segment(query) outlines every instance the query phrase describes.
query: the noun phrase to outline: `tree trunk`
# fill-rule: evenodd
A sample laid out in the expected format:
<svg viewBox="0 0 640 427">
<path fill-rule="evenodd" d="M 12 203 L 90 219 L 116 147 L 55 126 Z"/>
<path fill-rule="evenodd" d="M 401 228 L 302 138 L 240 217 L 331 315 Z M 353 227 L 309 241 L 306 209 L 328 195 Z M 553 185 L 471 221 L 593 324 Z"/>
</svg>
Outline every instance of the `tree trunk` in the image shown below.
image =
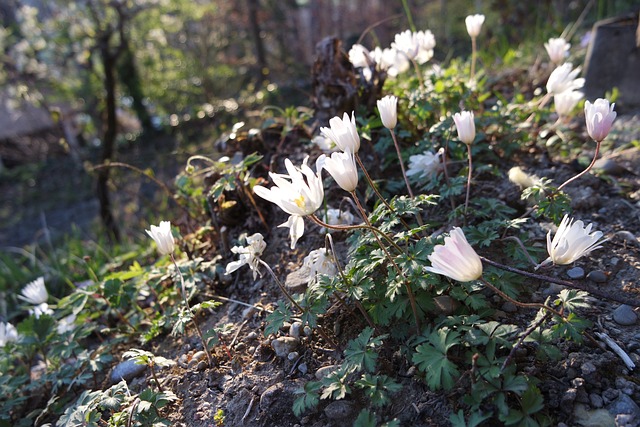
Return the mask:
<svg viewBox="0 0 640 427">
<path fill-rule="evenodd" d="M 100 42 L 100 53 L 104 71 L 104 85 L 106 93 L 106 120 L 102 154 L 101 160 L 102 164 L 107 164 L 113 158 L 115 149 L 115 142 L 117 134 L 116 104 L 115 57 L 110 51 L 109 43 L 110 35 L 104 37 Z M 111 210 L 111 204 L 108 185 L 110 167 L 105 167 L 98 170 L 97 189 L 97 194 L 100 205 L 100 215 L 107 232 L 109 239 L 113 242 L 120 242 L 120 232 Z"/>
<path fill-rule="evenodd" d="M 144 133 L 150 133 L 153 129 L 151 118 L 144 102 L 144 96 L 141 79 L 135 62 L 135 58 L 126 39 L 121 40 L 122 46 L 122 56 L 118 62 L 118 77 L 132 99 L 132 107 L 141 123 Z"/>
<path fill-rule="evenodd" d="M 248 15 L 250 26 L 250 30 L 254 40 L 256 57 L 258 70 L 257 77 L 258 79 L 257 86 L 260 86 L 268 73 L 268 68 L 263 40 L 261 37 L 261 29 L 258 17 L 259 0 L 247 0 L 248 10 Z"/>
</svg>

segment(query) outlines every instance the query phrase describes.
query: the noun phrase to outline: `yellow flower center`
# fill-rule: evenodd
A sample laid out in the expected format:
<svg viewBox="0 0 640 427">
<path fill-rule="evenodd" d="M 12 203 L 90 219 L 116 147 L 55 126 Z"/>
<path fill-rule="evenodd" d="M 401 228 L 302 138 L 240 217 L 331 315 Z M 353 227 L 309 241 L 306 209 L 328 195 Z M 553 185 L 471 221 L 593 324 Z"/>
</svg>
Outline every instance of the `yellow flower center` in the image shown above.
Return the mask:
<svg viewBox="0 0 640 427">
<path fill-rule="evenodd" d="M 294 203 L 301 209 L 305 207 L 305 199 L 303 195 L 300 195 L 298 198 L 294 199 Z"/>
</svg>

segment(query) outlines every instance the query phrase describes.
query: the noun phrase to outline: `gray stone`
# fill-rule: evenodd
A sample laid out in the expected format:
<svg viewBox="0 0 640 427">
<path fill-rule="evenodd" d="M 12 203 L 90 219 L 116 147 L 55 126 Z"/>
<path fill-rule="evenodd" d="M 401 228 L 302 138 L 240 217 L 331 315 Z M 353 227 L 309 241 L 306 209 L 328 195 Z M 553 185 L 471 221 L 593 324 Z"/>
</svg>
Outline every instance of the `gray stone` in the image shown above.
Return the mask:
<svg viewBox="0 0 640 427">
<path fill-rule="evenodd" d="M 573 388 L 568 388 L 564 393 L 561 398 L 561 408 L 564 410 L 569 411 L 573 408 L 573 403 L 576 399 L 577 393 L 577 389 Z"/>
<path fill-rule="evenodd" d="M 134 359 L 129 359 L 119 363 L 113 370 L 110 376 L 111 382 L 115 384 L 123 380 L 128 381 L 138 376 L 144 372 L 147 367 L 147 364 L 137 364 Z"/>
<path fill-rule="evenodd" d="M 271 342 L 271 346 L 275 352 L 276 356 L 282 358 L 286 357 L 298 347 L 299 341 L 297 338 L 289 337 L 279 337 Z"/>
<path fill-rule="evenodd" d="M 603 271 L 599 270 L 593 270 L 595 271 L 591 271 L 587 276 L 587 280 L 588 279 L 596 283 L 605 283 L 607 280 L 607 276 Z"/>
<path fill-rule="evenodd" d="M 625 304 L 621 305 L 613 311 L 613 317 L 614 321 L 620 325 L 627 326 L 635 324 L 637 320 L 638 315 L 634 312 L 633 308 Z"/>
<path fill-rule="evenodd" d="M 341 420 L 344 424 L 342 425 L 349 425 L 344 421 L 354 415 L 355 409 L 354 404 L 348 401 L 342 400 L 338 400 L 330 403 L 325 407 L 324 412 L 327 418 L 334 420 Z"/>
<path fill-rule="evenodd" d="M 503 304 L 502 304 L 501 308 L 504 312 L 509 313 L 513 313 L 517 312 L 517 308 L 515 304 L 509 301 L 508 301 Z"/>
<path fill-rule="evenodd" d="M 618 238 L 624 242 L 636 246 L 640 245 L 640 243 L 634 234 L 628 231 L 624 230 L 615 233 L 616 238 Z"/>
<path fill-rule="evenodd" d="M 197 367 L 200 362 L 204 360 L 206 356 L 205 352 L 201 350 L 194 353 L 188 365 L 189 368 L 196 367 Z"/>
<path fill-rule="evenodd" d="M 305 363 L 301 363 L 300 365 L 299 363 L 298 369 L 302 374 L 306 374 L 308 371 L 308 365 Z"/>
<path fill-rule="evenodd" d="M 589 396 L 590 405 L 594 408 L 598 409 L 603 407 L 603 400 L 601 396 L 599 394 L 595 393 L 590 393 Z"/>
<path fill-rule="evenodd" d="M 296 293 L 302 293 L 306 290 L 309 280 L 308 271 L 302 271 L 305 269 L 297 269 L 288 274 L 285 280 L 285 285 L 291 292 Z"/>
<path fill-rule="evenodd" d="M 615 400 L 620 394 L 619 390 L 608 388 L 602 394 L 604 404 L 608 404 Z"/>
<path fill-rule="evenodd" d="M 615 387 L 623 393 L 631 396 L 634 392 L 636 387 L 634 383 L 621 377 L 617 377 L 615 381 Z"/>
<path fill-rule="evenodd" d="M 594 364 L 592 362 L 588 361 L 581 365 L 581 370 L 582 374 L 586 376 L 592 374 L 596 372 L 596 368 Z"/>
<path fill-rule="evenodd" d="M 585 405 L 579 403 L 574 406 L 574 423 L 573 425 L 585 427 L 615 427 L 615 419 L 613 415 L 604 409 L 588 410 Z"/>
<path fill-rule="evenodd" d="M 320 368 L 316 371 L 315 376 L 318 380 L 322 380 L 324 378 L 328 376 L 339 368 L 339 365 L 329 365 Z"/>
<path fill-rule="evenodd" d="M 575 280 L 576 279 L 580 279 L 584 278 L 585 272 L 583 271 L 585 270 L 580 267 L 576 267 L 569 269 L 567 272 L 568 277 Z"/>
<path fill-rule="evenodd" d="M 296 351 L 292 352 L 287 355 L 288 360 L 292 361 L 296 360 L 299 356 L 299 353 Z"/>
<path fill-rule="evenodd" d="M 640 423 L 640 422 L 637 421 L 635 416 L 630 414 L 619 414 L 615 416 L 616 427 L 637 427 Z"/>
<path fill-rule="evenodd" d="M 436 312 L 445 316 L 452 315 L 459 306 L 459 303 L 451 297 L 447 295 L 443 295 L 434 297 L 434 302 L 436 305 Z"/>
<path fill-rule="evenodd" d="M 300 322 L 295 322 L 290 326 L 289 331 L 289 335 L 292 337 L 296 338 L 300 338 L 301 334 L 302 327 L 302 323 Z"/>
<path fill-rule="evenodd" d="M 607 406 L 608 411 L 613 415 L 624 414 L 628 414 L 632 415 L 636 418 L 640 417 L 640 408 L 627 394 L 621 393 L 616 400 L 611 403 Z"/>
<path fill-rule="evenodd" d="M 618 176 L 629 172 L 628 170 L 619 164 L 614 160 L 610 158 L 603 157 L 597 160 L 592 168 L 600 170 L 610 175 Z"/>
<path fill-rule="evenodd" d="M 178 365 L 184 369 L 186 369 L 188 366 L 188 358 L 186 354 L 182 354 L 178 359 Z"/>
</svg>

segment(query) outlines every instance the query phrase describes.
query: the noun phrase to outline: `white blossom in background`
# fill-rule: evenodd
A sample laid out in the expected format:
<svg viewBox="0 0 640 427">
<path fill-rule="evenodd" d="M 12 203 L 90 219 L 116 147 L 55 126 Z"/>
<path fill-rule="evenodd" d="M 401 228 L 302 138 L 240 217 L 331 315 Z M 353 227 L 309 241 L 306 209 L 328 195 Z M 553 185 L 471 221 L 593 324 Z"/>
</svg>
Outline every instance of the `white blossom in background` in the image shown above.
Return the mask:
<svg viewBox="0 0 640 427">
<path fill-rule="evenodd" d="M 419 64 L 423 64 L 433 57 L 433 50 L 436 45 L 435 37 L 430 30 L 415 32 L 410 31 L 412 30 L 406 30 L 406 31 L 396 34 L 394 38 L 394 41 L 391 45 L 392 49 L 405 55 L 410 60 L 416 61 Z"/>
<path fill-rule="evenodd" d="M 395 77 L 407 71 L 410 67 L 410 62 L 406 55 L 392 48 L 381 49 L 377 47 L 373 53 L 375 59 L 381 70 L 386 71 L 387 75 L 391 77 Z"/>
<path fill-rule="evenodd" d="M 337 269 L 334 263 L 330 252 L 324 248 L 320 248 L 310 252 L 308 256 L 304 258 L 303 264 L 301 267 L 302 272 L 307 275 L 309 283 L 316 282 L 318 274 L 326 275 L 333 278 L 337 273 Z"/>
<path fill-rule="evenodd" d="M 571 45 L 563 38 L 550 38 L 544 45 L 545 48 L 549 56 L 551 61 L 556 64 L 559 64 L 565 60 L 569 55 L 569 50 Z"/>
<path fill-rule="evenodd" d="M 32 305 L 36 306 L 47 302 L 48 298 L 48 293 L 46 288 L 43 277 L 40 277 L 35 280 L 27 284 L 21 291 L 21 295 L 17 297 Z"/>
<path fill-rule="evenodd" d="M 148 235 L 154 240 L 157 246 L 158 252 L 163 255 L 169 255 L 173 253 L 175 248 L 175 243 L 174 238 L 171 231 L 171 225 L 170 221 L 161 221 L 159 226 L 151 225 L 149 230 L 145 230 Z"/>
<path fill-rule="evenodd" d="M 350 152 L 335 152 L 329 157 L 323 155 L 317 160 L 318 168 L 327 170 L 342 189 L 350 193 L 356 190 L 358 182 L 358 172 L 354 155 Z"/>
<path fill-rule="evenodd" d="M 341 119 L 337 116 L 330 119 L 329 122 L 330 127 L 320 127 L 321 134 L 336 144 L 342 151 L 356 154 L 360 147 L 360 139 L 357 131 L 355 119 L 355 115 L 352 111 L 351 119 L 345 111 L 342 119 Z"/>
<path fill-rule="evenodd" d="M 355 68 L 366 68 L 375 65 L 375 62 L 370 53 L 368 49 L 360 44 L 354 44 L 348 52 L 348 56 L 350 61 Z"/>
<path fill-rule="evenodd" d="M 388 129 L 394 129 L 397 124 L 397 104 L 398 98 L 392 95 L 388 95 L 377 101 L 377 105 L 383 125 Z"/>
<path fill-rule="evenodd" d="M 449 236 L 444 238 L 444 244 L 435 246 L 433 253 L 427 257 L 433 266 L 424 268 L 433 273 L 444 275 L 452 279 L 462 282 L 466 282 L 476 280 L 482 276 L 483 268 L 481 260 L 475 251 L 469 244 L 462 230 L 458 227 L 454 227 Z"/>
<path fill-rule="evenodd" d="M 549 94 L 555 95 L 567 91 L 577 90 L 583 87 L 585 82 L 585 78 L 577 78 L 577 77 L 581 70 L 580 66 L 574 69 L 571 63 L 565 63 L 562 65 L 557 67 L 549 76 L 546 87 Z"/>
<path fill-rule="evenodd" d="M 615 104 L 616 103 L 610 104 L 608 100 L 599 97 L 593 104 L 588 101 L 585 102 L 585 117 L 587 129 L 589 136 L 597 142 L 600 142 L 606 138 L 610 131 L 617 114 L 614 110 Z"/>
<path fill-rule="evenodd" d="M 8 343 L 17 341 L 19 337 L 15 326 L 10 323 L 6 322 L 0 322 L 0 348 L 2 348 Z"/>
<path fill-rule="evenodd" d="M 584 96 L 582 92 L 572 90 L 568 90 L 555 95 L 554 96 L 554 104 L 556 112 L 560 117 L 568 117 L 575 108 L 579 102 Z"/>
<path fill-rule="evenodd" d="M 257 275 L 263 276 L 259 270 L 259 263 L 260 257 L 266 247 L 266 243 L 263 237 L 260 233 L 256 233 L 247 237 L 246 240 L 247 246 L 243 247 L 239 246 L 235 246 L 230 250 L 234 253 L 240 255 L 239 260 L 231 262 L 226 266 L 225 274 L 230 274 L 234 272 L 244 265 L 248 265 L 253 272 L 253 279 L 255 280 Z"/>
<path fill-rule="evenodd" d="M 334 208 L 328 208 L 323 218 L 325 223 L 331 225 L 350 225 L 354 224 L 355 220 L 354 216 L 351 212 L 338 209 Z"/>
<path fill-rule="evenodd" d="M 480 33 L 483 24 L 485 20 L 485 16 L 482 14 L 476 14 L 472 15 L 468 15 L 465 19 L 466 28 L 468 33 L 471 38 L 476 38 Z"/>
<path fill-rule="evenodd" d="M 444 153 L 444 149 L 442 148 L 436 153 L 430 151 L 426 151 L 422 154 L 413 155 L 409 157 L 409 168 L 407 171 L 407 176 L 420 180 L 430 178 L 442 168 L 442 156 Z"/>
<path fill-rule="evenodd" d="M 319 148 L 324 153 L 330 153 L 339 150 L 338 146 L 332 141 L 328 138 L 323 135 L 317 135 L 312 138 L 311 142 Z"/>
<path fill-rule="evenodd" d="M 572 263 L 581 257 L 588 254 L 592 251 L 602 247 L 601 244 L 606 240 L 600 240 L 604 233 L 597 231 L 591 233 L 592 227 L 592 223 L 585 227 L 583 222 L 580 220 L 573 222 L 573 219 L 569 219 L 568 215 L 565 215 L 552 240 L 551 237 L 551 230 L 547 235 L 547 248 L 549 256 L 541 265 L 545 265 L 551 262 L 558 265 L 564 265 Z"/>
<path fill-rule="evenodd" d="M 291 248 L 295 248 L 297 241 L 304 233 L 304 222 L 303 217 L 314 213 L 322 204 L 324 197 L 324 192 L 320 168 L 316 165 L 317 173 L 313 172 L 307 164 L 308 156 L 300 168 L 295 167 L 289 159 L 285 159 L 285 166 L 289 175 L 268 172 L 275 185 L 269 188 L 258 185 L 254 186 L 254 191 L 256 195 L 277 205 L 290 216 L 287 222 L 278 226 L 290 228 Z"/>
<path fill-rule="evenodd" d="M 474 120 L 474 116 L 473 112 L 467 111 L 462 111 L 458 113 L 455 113 L 453 117 L 457 130 L 459 139 L 463 142 L 468 145 L 472 144 L 475 138 L 476 133 Z"/>
<path fill-rule="evenodd" d="M 73 331 L 75 329 L 75 325 L 76 315 L 73 313 L 59 320 L 56 327 L 57 333 L 61 335 L 67 332 Z"/>
</svg>

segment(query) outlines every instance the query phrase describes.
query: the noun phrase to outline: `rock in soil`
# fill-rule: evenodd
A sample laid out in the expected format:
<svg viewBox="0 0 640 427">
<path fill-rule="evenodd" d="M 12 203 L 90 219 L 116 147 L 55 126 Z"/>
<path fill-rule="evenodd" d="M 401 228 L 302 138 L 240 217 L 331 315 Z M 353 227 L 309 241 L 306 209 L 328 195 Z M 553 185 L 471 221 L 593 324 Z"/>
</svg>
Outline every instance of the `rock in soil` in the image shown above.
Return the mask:
<svg viewBox="0 0 640 427">
<path fill-rule="evenodd" d="M 638 315 L 634 312 L 633 308 L 627 305 L 621 305 L 613 311 L 613 317 L 614 321 L 620 325 L 627 326 L 635 324 L 637 320 Z"/>
<path fill-rule="evenodd" d="M 117 365 L 112 372 L 110 378 L 112 383 L 117 383 L 122 380 L 128 381 L 143 373 L 146 369 L 146 365 L 142 364 L 137 364 L 134 359 L 130 359 L 122 362 Z"/>
<path fill-rule="evenodd" d="M 580 267 L 574 267 L 567 271 L 567 275 L 572 279 L 582 279 L 584 276 L 584 270 Z"/>
<path fill-rule="evenodd" d="M 341 420 L 344 426 L 349 424 L 346 419 L 352 418 L 355 412 L 355 405 L 351 402 L 343 400 L 339 400 L 330 403 L 325 407 L 324 412 L 327 417 L 332 420 Z"/>
<path fill-rule="evenodd" d="M 272 341 L 271 345 L 276 355 L 281 358 L 285 358 L 298 347 L 299 341 L 297 338 L 289 337 L 280 337 Z"/>
</svg>

